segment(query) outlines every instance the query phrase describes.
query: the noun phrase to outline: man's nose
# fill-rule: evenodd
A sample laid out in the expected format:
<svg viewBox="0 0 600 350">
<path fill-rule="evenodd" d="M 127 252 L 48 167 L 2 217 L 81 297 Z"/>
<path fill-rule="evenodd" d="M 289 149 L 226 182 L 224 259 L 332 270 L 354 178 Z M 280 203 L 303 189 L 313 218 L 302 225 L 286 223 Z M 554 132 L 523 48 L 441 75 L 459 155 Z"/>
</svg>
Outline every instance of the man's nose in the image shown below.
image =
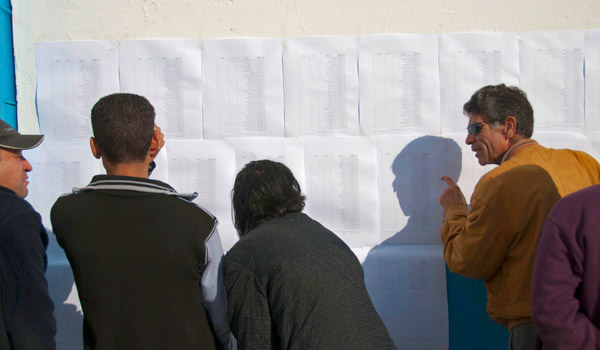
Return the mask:
<svg viewBox="0 0 600 350">
<path fill-rule="evenodd" d="M 474 136 L 469 133 L 468 132 L 465 142 L 468 145 L 470 145 L 475 142 L 475 136 Z"/>
<path fill-rule="evenodd" d="M 32 170 L 32 166 L 27 159 L 23 159 L 23 167 L 26 172 L 30 172 Z"/>
</svg>

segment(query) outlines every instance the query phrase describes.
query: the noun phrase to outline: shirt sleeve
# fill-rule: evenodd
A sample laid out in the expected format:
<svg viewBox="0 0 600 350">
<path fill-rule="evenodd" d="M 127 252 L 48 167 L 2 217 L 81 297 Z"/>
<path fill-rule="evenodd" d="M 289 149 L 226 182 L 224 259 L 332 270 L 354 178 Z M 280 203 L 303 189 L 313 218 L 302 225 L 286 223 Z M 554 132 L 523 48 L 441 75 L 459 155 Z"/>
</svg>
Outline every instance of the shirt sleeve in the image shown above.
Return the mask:
<svg viewBox="0 0 600 350">
<path fill-rule="evenodd" d="M 600 349 L 600 333 L 597 327 L 583 313 L 579 312 L 579 302 L 576 297 L 578 287 L 582 281 L 583 265 L 583 252 L 572 237 L 576 236 L 574 232 L 566 233 L 556 223 L 548 219 L 540 235 L 533 273 L 532 292 L 532 319 L 545 348 L 552 349 Z"/>
<path fill-rule="evenodd" d="M 237 348 L 236 340 L 230 330 L 227 318 L 227 298 L 223 279 L 221 262 L 223 258 L 223 250 L 219 234 L 215 224 L 214 231 L 206 241 L 207 261 L 202 277 L 201 283 L 203 299 L 203 304 L 210 316 L 214 331 L 221 344 L 224 349 L 233 350 Z"/>
<path fill-rule="evenodd" d="M 16 349 L 55 349 L 55 341 L 56 325 L 53 315 L 53 303 L 49 295 L 47 282 L 44 275 L 46 264 L 45 248 L 42 239 L 47 236 L 38 214 L 28 210 L 21 210 L 5 220 L 0 231 L 0 285 L 2 304 L 2 311 L 7 334 L 12 347 Z"/>
<path fill-rule="evenodd" d="M 263 349 L 273 349 L 274 337 L 272 333 L 271 320 L 268 300 L 265 289 L 252 271 L 238 262 L 226 260 L 224 267 L 224 274 L 229 304 L 229 319 L 232 330 L 238 342 L 238 348 L 242 350 Z"/>
</svg>

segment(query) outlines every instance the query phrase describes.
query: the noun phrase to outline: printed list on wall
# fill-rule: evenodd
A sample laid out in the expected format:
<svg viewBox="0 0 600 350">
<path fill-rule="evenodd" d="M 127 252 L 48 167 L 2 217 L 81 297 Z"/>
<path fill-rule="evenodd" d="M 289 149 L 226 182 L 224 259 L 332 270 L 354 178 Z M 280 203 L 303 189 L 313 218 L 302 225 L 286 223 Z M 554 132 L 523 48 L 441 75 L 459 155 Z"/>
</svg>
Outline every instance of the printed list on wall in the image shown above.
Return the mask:
<svg viewBox="0 0 600 350">
<path fill-rule="evenodd" d="M 465 142 L 467 118 L 462 115 L 462 106 L 474 91 L 485 85 L 505 83 L 523 88 L 535 108 L 535 138 L 547 147 L 580 149 L 598 158 L 600 127 L 600 30 L 575 31 L 511 33 L 470 33 L 430 35 L 408 34 L 305 38 L 259 38 L 208 40 L 188 39 L 38 43 L 36 49 L 38 118 L 47 141 L 27 155 L 33 165 L 29 202 L 39 211 L 49 232 L 49 210 L 58 196 L 88 183 L 93 175 L 105 171 L 89 150 L 91 106 L 102 96 L 119 91 L 145 95 L 156 109 L 156 121 L 167 138 L 152 177 L 169 183 L 180 192 L 199 192 L 195 202 L 216 214 L 225 250 L 238 240 L 231 218 L 230 192 L 236 172 L 251 160 L 269 159 L 285 163 L 295 174 L 307 199 L 305 212 L 337 234 L 351 247 L 363 265 L 368 291 L 399 349 L 447 349 L 449 345 L 445 271 L 439 232 L 443 215 L 437 199 L 446 186 L 440 179 L 444 174 L 455 178 L 468 199 L 480 177 L 492 168 L 480 166 Z M 49 251 L 51 294 L 57 304 L 58 342 L 61 349 L 80 348 L 81 310 L 66 257 L 53 239 Z"/>
</svg>

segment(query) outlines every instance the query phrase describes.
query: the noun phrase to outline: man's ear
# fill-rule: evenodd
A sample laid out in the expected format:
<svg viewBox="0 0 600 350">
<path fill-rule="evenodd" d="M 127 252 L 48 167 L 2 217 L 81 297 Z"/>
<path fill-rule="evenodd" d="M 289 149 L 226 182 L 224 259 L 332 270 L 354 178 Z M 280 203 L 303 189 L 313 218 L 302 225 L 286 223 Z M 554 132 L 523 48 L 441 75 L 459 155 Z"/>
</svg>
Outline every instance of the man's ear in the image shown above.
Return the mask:
<svg viewBox="0 0 600 350">
<path fill-rule="evenodd" d="M 515 117 L 513 116 L 509 116 L 505 119 L 504 123 L 505 129 L 505 134 L 508 139 L 511 139 L 516 133 L 517 125 L 517 121 Z"/>
<path fill-rule="evenodd" d="M 151 143 L 148 155 L 150 161 L 153 161 L 157 156 L 160 150 L 161 150 L 165 143 L 164 139 L 164 135 L 161 130 L 157 125 L 154 125 L 153 134 Z"/>
<path fill-rule="evenodd" d="M 100 159 L 102 156 L 102 152 L 94 137 L 90 137 L 90 145 L 92 153 L 96 159 Z"/>
</svg>

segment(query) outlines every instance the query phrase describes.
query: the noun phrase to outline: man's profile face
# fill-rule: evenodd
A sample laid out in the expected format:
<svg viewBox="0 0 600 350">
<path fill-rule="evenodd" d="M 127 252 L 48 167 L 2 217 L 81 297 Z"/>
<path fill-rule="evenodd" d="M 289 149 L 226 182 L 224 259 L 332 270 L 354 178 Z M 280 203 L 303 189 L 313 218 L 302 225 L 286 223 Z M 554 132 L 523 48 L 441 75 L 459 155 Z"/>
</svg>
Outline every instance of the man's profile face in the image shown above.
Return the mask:
<svg viewBox="0 0 600 350">
<path fill-rule="evenodd" d="M 468 125 L 472 125 L 478 123 L 482 123 L 478 129 L 479 132 L 475 136 L 468 132 L 466 140 L 466 144 L 471 146 L 472 151 L 475 152 L 475 157 L 477 158 L 480 165 L 495 164 L 500 164 L 503 156 L 509 147 L 509 141 L 504 132 L 505 128 L 502 124 L 494 129 L 493 124 L 488 124 L 486 119 L 482 114 L 472 113 L 469 116 L 469 120 Z"/>
<path fill-rule="evenodd" d="M 0 148 L 0 186 L 3 186 L 12 190 L 21 198 L 25 198 L 28 193 L 27 185 L 29 185 L 27 173 L 32 170 L 32 166 L 23 156 L 21 150 L 12 150 Z"/>
</svg>

